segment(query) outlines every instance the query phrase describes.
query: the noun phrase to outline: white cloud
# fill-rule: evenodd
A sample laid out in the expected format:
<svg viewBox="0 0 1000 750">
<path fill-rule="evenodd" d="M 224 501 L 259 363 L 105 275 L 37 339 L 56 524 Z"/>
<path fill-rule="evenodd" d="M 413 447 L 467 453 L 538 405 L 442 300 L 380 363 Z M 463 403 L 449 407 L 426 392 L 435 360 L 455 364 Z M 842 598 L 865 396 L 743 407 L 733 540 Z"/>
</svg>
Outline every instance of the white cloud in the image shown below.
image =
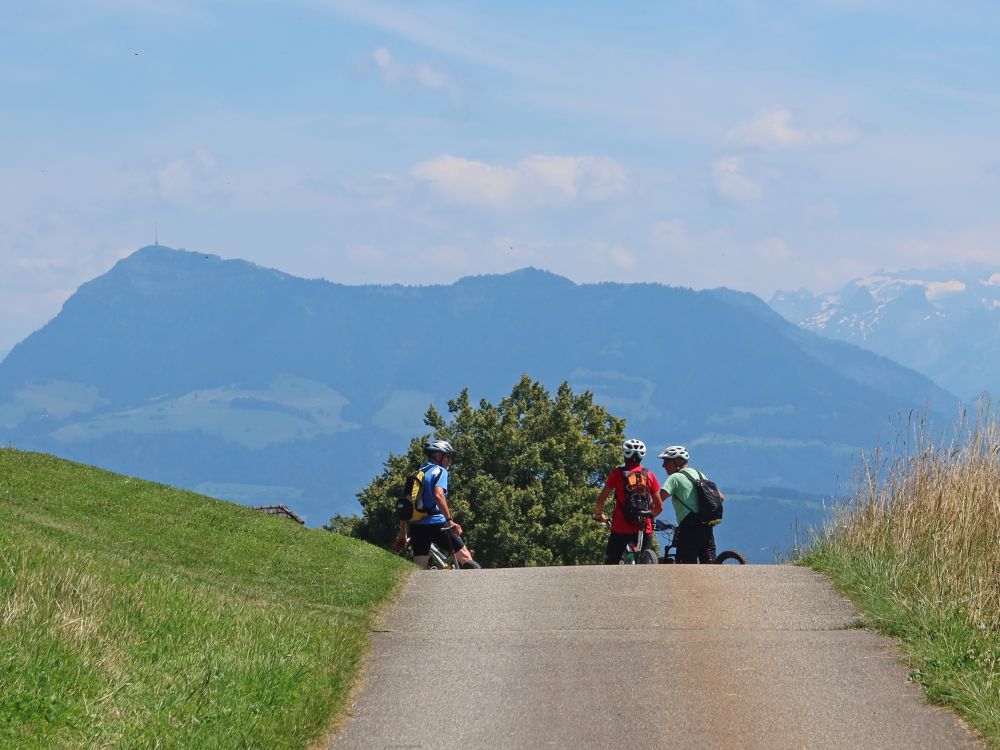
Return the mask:
<svg viewBox="0 0 1000 750">
<path fill-rule="evenodd" d="M 584 156 L 554 156 L 536 155 L 523 160 L 512 167 L 490 164 L 449 155 L 443 155 L 415 165 L 409 172 L 412 177 L 431 186 L 436 192 L 456 202 L 498 209 L 515 206 L 564 205 L 578 201 L 597 202 L 608 200 L 624 193 L 627 187 L 626 173 L 620 165 L 607 157 Z"/>
<path fill-rule="evenodd" d="M 860 136 L 856 128 L 846 125 L 818 130 L 805 130 L 797 127 L 793 122 L 793 114 L 788 108 L 778 107 L 759 112 L 750 121 L 731 130 L 726 137 L 727 144 L 764 149 L 776 149 L 843 146 L 852 144 L 858 141 Z"/>
<path fill-rule="evenodd" d="M 199 3 L 186 0 L 91 0 L 89 4 L 90 10 L 101 9 L 115 13 L 126 13 L 131 15 L 146 14 L 173 20 L 192 21 L 203 21 L 208 17 L 204 8 L 199 7 Z"/>
<path fill-rule="evenodd" d="M 557 273 L 563 273 L 572 278 L 590 278 L 594 280 L 625 279 L 635 281 L 641 279 L 643 275 L 637 276 L 640 261 L 635 251 L 617 242 L 608 242 L 603 239 L 571 243 L 572 251 L 567 253 L 568 247 L 550 248 L 556 251 L 546 259 L 545 267 L 550 268 Z"/>
<path fill-rule="evenodd" d="M 631 271 L 637 267 L 637 260 L 634 254 L 627 249 L 619 245 L 615 245 L 609 248 L 610 257 L 620 268 Z"/>
<path fill-rule="evenodd" d="M 413 70 L 413 77 L 422 85 L 428 88 L 435 89 L 452 89 L 453 85 L 447 76 L 436 71 L 427 64 L 421 63 L 416 66 Z"/>
<path fill-rule="evenodd" d="M 66 268 L 67 262 L 64 258 L 46 257 L 29 257 L 22 257 L 14 258 L 13 262 L 13 266 L 18 269 L 25 271 L 48 271 Z"/>
<path fill-rule="evenodd" d="M 192 156 L 174 159 L 156 171 L 154 180 L 159 193 L 167 199 L 177 201 L 192 197 L 192 193 L 201 193 L 209 186 L 216 174 L 218 167 L 215 157 L 206 149 L 197 149 Z"/>
<path fill-rule="evenodd" d="M 383 81 L 389 85 L 394 85 L 409 82 L 414 82 L 424 88 L 448 94 L 454 100 L 460 99 L 462 93 L 460 87 L 449 77 L 423 62 L 411 66 L 398 62 L 387 47 L 379 47 L 372 52 L 371 57 Z"/>
<path fill-rule="evenodd" d="M 794 254 L 785 241 L 779 238 L 772 237 L 763 240 L 757 244 L 755 248 L 757 256 L 762 263 L 775 267 L 782 267 L 795 259 Z"/>
<path fill-rule="evenodd" d="M 174 198 L 180 197 L 189 189 L 192 178 L 191 168 L 188 162 L 182 159 L 176 159 L 156 171 L 155 181 L 160 191 L 165 197 Z"/>
<path fill-rule="evenodd" d="M 460 202 L 485 205 L 499 208 L 509 203 L 513 197 L 517 178 L 516 171 L 510 168 L 493 166 L 483 162 L 473 161 L 448 155 L 444 155 L 415 165 L 409 172 L 413 177 L 430 185 L 439 192 Z"/>
<path fill-rule="evenodd" d="M 220 165 L 213 153 L 205 149 L 198 149 L 191 153 L 173 158 L 159 167 L 151 168 L 147 173 L 136 176 L 128 196 L 119 195 L 118 199 L 127 202 L 143 197 L 177 208 L 238 208 L 244 210 L 273 212 L 278 206 L 321 209 L 327 208 L 333 198 L 315 178 L 315 173 L 297 163 L 253 163 L 245 161 L 239 164 Z"/>
<path fill-rule="evenodd" d="M 529 76 L 533 73 L 522 62 L 491 52 L 502 47 L 503 42 L 490 39 L 486 27 L 474 20 L 464 19 L 459 9 L 453 6 L 443 7 L 436 13 L 427 6 L 411 11 L 402 7 L 392 7 L 370 0 L 315 0 L 318 4 L 371 27 L 385 31 L 443 54 L 489 68 Z"/>
<path fill-rule="evenodd" d="M 718 194 L 726 200 L 739 204 L 747 204 L 757 201 L 761 196 L 762 191 L 760 186 L 741 172 L 743 165 L 743 158 L 738 156 L 728 156 L 716 160 L 712 165 L 713 180 Z"/>
</svg>

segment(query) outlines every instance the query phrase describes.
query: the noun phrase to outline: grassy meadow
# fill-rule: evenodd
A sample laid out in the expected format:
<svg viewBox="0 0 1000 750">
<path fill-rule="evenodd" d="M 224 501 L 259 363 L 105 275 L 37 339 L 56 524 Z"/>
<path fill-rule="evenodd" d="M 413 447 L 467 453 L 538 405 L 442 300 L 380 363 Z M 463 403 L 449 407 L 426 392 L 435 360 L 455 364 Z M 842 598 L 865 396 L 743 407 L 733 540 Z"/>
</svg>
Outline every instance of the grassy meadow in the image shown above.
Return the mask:
<svg viewBox="0 0 1000 750">
<path fill-rule="evenodd" d="M 368 640 L 367 632 L 409 568 L 404 560 L 355 540 L 172 488 L 117 475 L 47 456 L 0 448 L 0 748 L 304 748 L 323 740 L 344 711 Z"/>
<path fill-rule="evenodd" d="M 947 446 L 932 446 L 921 436 L 919 427 L 900 457 L 872 456 L 862 469 L 852 504 L 804 557 L 803 562 L 830 575 L 838 587 L 857 603 L 863 615 L 864 625 L 898 638 L 911 669 L 911 679 L 922 684 L 931 701 L 951 707 L 982 732 L 993 746 L 1000 747 L 1000 424 L 985 403 L 974 422 L 958 424 L 959 438 Z"/>
</svg>

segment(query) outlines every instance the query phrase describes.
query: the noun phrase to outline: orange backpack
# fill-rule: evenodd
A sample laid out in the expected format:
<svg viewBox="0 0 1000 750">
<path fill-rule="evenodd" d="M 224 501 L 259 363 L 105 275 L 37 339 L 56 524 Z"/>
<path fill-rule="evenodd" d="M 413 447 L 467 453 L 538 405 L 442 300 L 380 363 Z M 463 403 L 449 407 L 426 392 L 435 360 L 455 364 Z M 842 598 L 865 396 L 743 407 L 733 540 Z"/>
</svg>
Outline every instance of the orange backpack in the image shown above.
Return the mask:
<svg viewBox="0 0 1000 750">
<path fill-rule="evenodd" d="M 637 523 L 644 518 L 643 514 L 651 510 L 652 502 L 650 484 L 647 471 L 641 467 L 635 470 L 626 470 L 622 466 L 625 499 L 622 508 L 624 518 L 633 523 Z"/>
</svg>

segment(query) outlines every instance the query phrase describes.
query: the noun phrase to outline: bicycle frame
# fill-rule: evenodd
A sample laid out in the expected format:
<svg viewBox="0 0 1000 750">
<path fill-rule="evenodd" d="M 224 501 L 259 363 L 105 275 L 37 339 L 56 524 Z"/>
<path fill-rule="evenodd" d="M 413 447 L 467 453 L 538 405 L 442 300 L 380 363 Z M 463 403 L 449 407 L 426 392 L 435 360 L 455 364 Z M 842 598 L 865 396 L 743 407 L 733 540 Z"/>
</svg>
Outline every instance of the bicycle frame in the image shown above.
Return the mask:
<svg viewBox="0 0 1000 750">
<path fill-rule="evenodd" d="M 678 527 L 674 524 L 654 520 L 654 534 L 662 534 L 664 542 L 662 546 L 662 555 L 659 559 L 659 563 L 677 563 L 677 548 L 675 542 L 676 534 Z M 720 564 L 731 562 L 746 564 L 746 560 L 742 554 L 735 550 L 727 549 L 716 553 L 715 563 Z"/>
<path fill-rule="evenodd" d="M 626 545 L 625 551 L 623 557 L 627 564 L 633 565 L 639 563 L 639 558 L 645 539 L 645 534 L 644 530 L 640 529 L 637 534 L 637 540 Z"/>
<path fill-rule="evenodd" d="M 674 542 L 675 536 L 677 529 L 676 525 L 658 520 L 654 520 L 654 534 L 658 534 L 662 535 L 663 541 L 661 548 L 662 553 L 660 559 L 660 563 L 676 563 L 676 546 Z"/>
<path fill-rule="evenodd" d="M 643 564 L 643 548 L 645 541 L 646 534 L 642 523 L 637 532 L 635 541 L 628 542 L 622 556 L 621 563 L 630 565 Z M 656 561 L 655 554 L 650 550 L 646 550 L 647 554 L 654 555 L 653 560 L 645 559 L 647 563 Z M 611 521 L 607 520 L 602 524 L 609 528 L 611 527 Z M 652 514 L 648 512 L 646 517 L 652 518 Z"/>
<path fill-rule="evenodd" d="M 430 546 L 428 567 L 443 570 L 450 570 L 455 568 L 455 561 L 453 556 L 445 554 L 433 541 Z"/>
</svg>

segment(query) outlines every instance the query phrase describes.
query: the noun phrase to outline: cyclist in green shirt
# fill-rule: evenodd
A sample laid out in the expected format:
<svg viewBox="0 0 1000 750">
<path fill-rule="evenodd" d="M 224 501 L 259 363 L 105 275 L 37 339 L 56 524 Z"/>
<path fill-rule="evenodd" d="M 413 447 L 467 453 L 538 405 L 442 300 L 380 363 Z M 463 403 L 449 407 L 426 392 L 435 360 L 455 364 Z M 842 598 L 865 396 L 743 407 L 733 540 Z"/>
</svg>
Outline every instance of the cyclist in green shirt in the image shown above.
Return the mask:
<svg viewBox="0 0 1000 750">
<path fill-rule="evenodd" d="M 713 527 L 697 520 L 697 496 L 693 483 L 680 472 L 684 470 L 700 479 L 708 477 L 696 469 L 688 467 L 689 454 L 686 448 L 680 444 L 666 447 L 659 455 L 668 476 L 661 486 L 659 498 L 663 501 L 670 497 L 676 514 L 678 530 L 675 535 L 678 563 L 715 563 L 716 549 Z"/>
</svg>

